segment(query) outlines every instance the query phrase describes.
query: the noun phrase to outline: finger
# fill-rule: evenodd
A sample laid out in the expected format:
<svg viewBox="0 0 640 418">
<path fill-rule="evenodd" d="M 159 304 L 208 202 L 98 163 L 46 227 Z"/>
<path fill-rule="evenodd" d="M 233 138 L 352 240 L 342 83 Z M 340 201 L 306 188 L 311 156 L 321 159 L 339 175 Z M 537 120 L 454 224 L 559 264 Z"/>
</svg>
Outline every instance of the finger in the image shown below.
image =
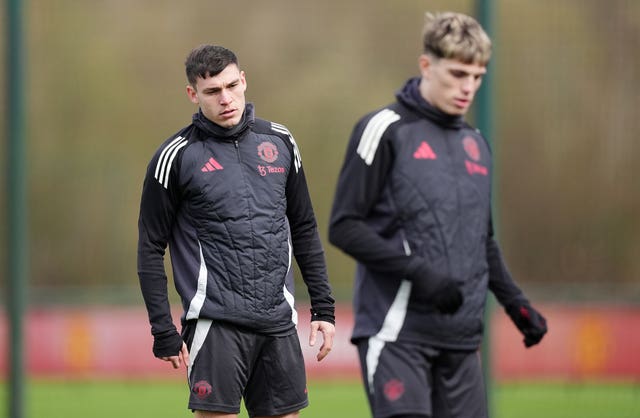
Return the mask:
<svg viewBox="0 0 640 418">
<path fill-rule="evenodd" d="M 320 349 L 318 354 L 317 355 L 317 361 L 321 361 L 330 353 L 331 349 L 332 349 L 331 344 L 327 344 L 327 341 L 325 341 Z"/>
<path fill-rule="evenodd" d="M 190 363 L 190 359 L 189 352 L 185 343 L 184 342 L 181 349 L 181 353 L 185 366 L 185 367 L 189 367 Z"/>
<path fill-rule="evenodd" d="M 316 342 L 317 336 L 318 327 L 319 327 L 317 323 L 313 322 L 311 324 L 309 339 L 309 344 L 310 346 L 314 346 Z"/>
<path fill-rule="evenodd" d="M 326 333 L 323 329 L 323 335 L 324 339 L 323 343 L 317 356 L 317 360 L 320 361 L 326 357 L 332 349 L 333 343 L 333 333 L 332 333 L 328 331 Z"/>
<path fill-rule="evenodd" d="M 170 358 L 174 369 L 178 369 L 179 368 L 182 361 L 180 356 L 175 356 Z"/>
<path fill-rule="evenodd" d="M 180 364 L 180 357 L 178 356 L 172 356 L 170 357 L 161 357 L 160 359 L 164 361 L 171 362 L 173 367 L 174 368 L 178 368 Z"/>
<path fill-rule="evenodd" d="M 329 347 L 323 344 L 317 356 L 317 361 L 321 361 L 330 353 L 331 349 L 331 347 Z"/>
</svg>

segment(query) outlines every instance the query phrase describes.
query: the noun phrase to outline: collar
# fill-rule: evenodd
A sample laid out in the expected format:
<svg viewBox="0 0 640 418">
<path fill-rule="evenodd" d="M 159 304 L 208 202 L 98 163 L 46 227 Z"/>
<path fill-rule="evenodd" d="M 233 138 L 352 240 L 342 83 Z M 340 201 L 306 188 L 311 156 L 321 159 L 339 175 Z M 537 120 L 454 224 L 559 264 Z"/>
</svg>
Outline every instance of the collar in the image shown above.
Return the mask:
<svg viewBox="0 0 640 418">
<path fill-rule="evenodd" d="M 204 116 L 201 109 L 192 116 L 192 121 L 195 126 L 206 133 L 216 138 L 231 141 L 241 139 L 246 130 L 254 124 L 255 120 L 254 105 L 251 103 L 247 103 L 241 119 L 239 123 L 233 127 L 225 128 L 213 122 Z"/>
<path fill-rule="evenodd" d="M 420 81 L 420 77 L 415 77 L 406 81 L 403 87 L 396 92 L 396 96 L 397 100 L 406 106 L 445 128 L 461 128 L 464 124 L 464 118 L 460 115 L 453 115 L 446 113 L 435 107 L 425 100 L 421 94 L 419 89 Z"/>
</svg>

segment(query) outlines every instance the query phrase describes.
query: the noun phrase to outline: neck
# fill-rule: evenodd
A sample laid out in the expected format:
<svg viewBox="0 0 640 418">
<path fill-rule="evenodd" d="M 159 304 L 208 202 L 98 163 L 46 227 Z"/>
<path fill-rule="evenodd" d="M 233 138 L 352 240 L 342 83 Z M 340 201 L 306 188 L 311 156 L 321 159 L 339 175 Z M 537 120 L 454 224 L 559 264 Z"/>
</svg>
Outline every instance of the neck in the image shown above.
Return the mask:
<svg viewBox="0 0 640 418">
<path fill-rule="evenodd" d="M 420 81 L 419 86 L 419 90 L 420 94 L 425 101 L 431 105 L 434 106 L 432 101 L 430 98 L 430 90 L 429 86 L 428 81 L 423 78 Z"/>
</svg>

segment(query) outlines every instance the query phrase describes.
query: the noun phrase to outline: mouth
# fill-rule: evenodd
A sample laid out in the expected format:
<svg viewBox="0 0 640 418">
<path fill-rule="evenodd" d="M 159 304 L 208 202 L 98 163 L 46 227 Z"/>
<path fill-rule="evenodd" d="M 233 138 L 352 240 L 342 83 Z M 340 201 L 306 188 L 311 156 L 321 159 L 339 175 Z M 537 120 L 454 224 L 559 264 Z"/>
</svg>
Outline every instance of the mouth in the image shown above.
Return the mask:
<svg viewBox="0 0 640 418">
<path fill-rule="evenodd" d="M 467 108 L 471 100 L 459 98 L 455 98 L 453 101 L 455 105 L 459 108 Z"/>
<path fill-rule="evenodd" d="M 237 109 L 229 109 L 222 111 L 220 114 L 221 117 L 225 118 L 229 118 L 233 116 L 235 114 L 236 110 Z"/>
</svg>

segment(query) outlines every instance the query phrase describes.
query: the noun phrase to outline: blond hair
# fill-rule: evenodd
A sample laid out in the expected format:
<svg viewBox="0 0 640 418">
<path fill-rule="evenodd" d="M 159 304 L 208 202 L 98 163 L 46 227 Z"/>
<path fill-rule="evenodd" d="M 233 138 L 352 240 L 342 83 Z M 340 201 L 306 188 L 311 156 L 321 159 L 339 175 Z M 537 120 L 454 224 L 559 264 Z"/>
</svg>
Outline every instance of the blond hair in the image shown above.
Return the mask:
<svg viewBox="0 0 640 418">
<path fill-rule="evenodd" d="M 446 12 L 433 14 L 428 12 L 425 15 L 425 23 L 423 29 L 423 52 L 439 58 L 455 59 L 468 64 L 488 65 L 491 54 L 491 40 L 481 26 L 474 18 L 460 13 Z"/>
</svg>

